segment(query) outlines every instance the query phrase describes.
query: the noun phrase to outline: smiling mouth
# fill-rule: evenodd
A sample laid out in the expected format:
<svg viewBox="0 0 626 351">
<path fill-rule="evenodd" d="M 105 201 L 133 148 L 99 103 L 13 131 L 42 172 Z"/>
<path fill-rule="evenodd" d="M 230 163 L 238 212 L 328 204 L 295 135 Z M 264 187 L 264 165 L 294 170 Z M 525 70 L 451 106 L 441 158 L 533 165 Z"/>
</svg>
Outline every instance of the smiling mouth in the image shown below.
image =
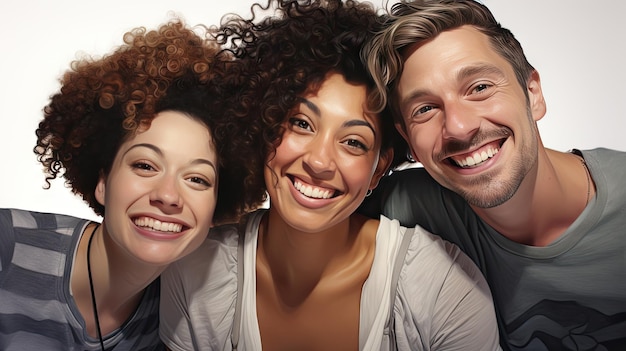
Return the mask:
<svg viewBox="0 0 626 351">
<path fill-rule="evenodd" d="M 466 142 L 456 141 L 458 142 L 450 142 L 447 146 L 446 151 L 453 155 L 447 158 L 448 162 L 452 165 L 463 169 L 467 169 L 479 167 L 499 153 L 504 144 L 513 133 L 510 129 L 503 127 L 498 130 L 488 131 L 475 135 L 472 139 Z M 476 151 L 460 154 L 464 150 L 468 150 L 473 149 Z M 474 148 L 480 145 L 482 147 Z"/>
<path fill-rule="evenodd" d="M 479 166 L 496 155 L 499 151 L 498 147 L 489 146 L 485 149 L 471 154 L 464 157 L 451 157 L 449 158 L 452 164 L 462 168 L 471 168 Z"/>
<path fill-rule="evenodd" d="M 338 196 L 339 192 L 335 190 L 326 188 L 316 187 L 303 183 L 296 179 L 292 180 L 295 189 L 305 196 L 310 198 L 319 199 L 329 199 Z"/>
<path fill-rule="evenodd" d="M 134 224 L 139 227 L 155 231 L 163 232 L 180 233 L 183 229 L 183 225 L 178 223 L 164 222 L 157 220 L 153 218 L 145 217 L 138 217 L 133 220 Z"/>
</svg>

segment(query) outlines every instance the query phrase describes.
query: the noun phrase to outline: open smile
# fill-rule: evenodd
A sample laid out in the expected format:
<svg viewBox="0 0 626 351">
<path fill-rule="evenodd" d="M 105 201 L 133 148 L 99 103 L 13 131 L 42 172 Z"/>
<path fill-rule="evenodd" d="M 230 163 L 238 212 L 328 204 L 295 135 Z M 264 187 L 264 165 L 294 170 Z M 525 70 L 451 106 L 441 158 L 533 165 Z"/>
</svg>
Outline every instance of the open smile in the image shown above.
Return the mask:
<svg viewBox="0 0 626 351">
<path fill-rule="evenodd" d="M 302 194 L 307 197 L 315 199 L 329 199 L 338 196 L 341 192 L 334 189 L 327 188 L 310 185 L 305 183 L 298 179 L 294 178 L 293 177 L 292 182 L 295 189 Z"/>
<path fill-rule="evenodd" d="M 479 166 L 483 164 L 496 155 L 500 150 L 501 145 L 504 141 L 503 140 L 490 143 L 472 152 L 467 154 L 459 155 L 452 156 L 448 158 L 451 164 L 461 168 L 474 168 Z"/>
<path fill-rule="evenodd" d="M 179 223 L 168 222 L 164 222 L 153 218 L 143 216 L 133 219 L 134 224 L 142 228 L 154 231 L 162 232 L 179 233 L 183 231 L 183 225 Z"/>
</svg>

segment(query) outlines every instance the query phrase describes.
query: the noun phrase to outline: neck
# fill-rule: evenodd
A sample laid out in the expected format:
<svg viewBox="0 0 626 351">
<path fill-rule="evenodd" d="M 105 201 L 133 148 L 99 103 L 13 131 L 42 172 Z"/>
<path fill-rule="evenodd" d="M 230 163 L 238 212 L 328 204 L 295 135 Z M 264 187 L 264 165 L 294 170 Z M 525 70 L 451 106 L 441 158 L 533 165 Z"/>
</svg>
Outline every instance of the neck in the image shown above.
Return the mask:
<svg viewBox="0 0 626 351">
<path fill-rule="evenodd" d="M 330 229 L 316 233 L 307 233 L 299 231 L 287 225 L 278 214 L 270 209 L 261 224 L 258 247 L 257 266 L 258 274 L 268 274 L 276 286 L 284 290 L 282 295 L 298 300 L 298 296 L 307 296 L 321 281 L 328 280 L 344 279 L 337 276 L 347 271 L 351 271 L 351 266 L 363 263 L 363 259 L 366 255 L 368 245 L 374 246 L 376 241 L 366 240 L 366 235 L 361 235 L 365 220 L 360 216 L 353 215 Z"/>
<path fill-rule="evenodd" d="M 539 153 L 537 164 L 524 179 L 514 196 L 502 205 L 491 208 L 473 208 L 476 213 L 488 224 L 501 234 L 511 240 L 523 244 L 534 246 L 545 246 L 550 244 L 562 234 L 576 219 L 582 212 L 593 195 L 593 188 L 590 176 L 582 165 L 580 157 L 569 153 L 564 153 L 545 149 Z"/>
<path fill-rule="evenodd" d="M 105 335 L 118 328 L 126 321 L 135 310 L 141 298 L 146 287 L 162 272 L 164 268 L 150 266 L 141 263 L 131 257 L 111 239 L 107 232 L 104 223 L 94 232 L 94 236 L 89 246 L 91 224 L 85 231 L 79 243 L 72 280 L 72 287 L 75 299 L 87 326 L 90 335 L 97 335 L 91 299 L 91 292 L 90 285 L 93 285 L 102 335 Z M 91 268 L 91 282 L 87 271 L 88 263 Z M 88 250 L 90 255 L 90 263 L 87 262 L 87 254 Z"/>
</svg>

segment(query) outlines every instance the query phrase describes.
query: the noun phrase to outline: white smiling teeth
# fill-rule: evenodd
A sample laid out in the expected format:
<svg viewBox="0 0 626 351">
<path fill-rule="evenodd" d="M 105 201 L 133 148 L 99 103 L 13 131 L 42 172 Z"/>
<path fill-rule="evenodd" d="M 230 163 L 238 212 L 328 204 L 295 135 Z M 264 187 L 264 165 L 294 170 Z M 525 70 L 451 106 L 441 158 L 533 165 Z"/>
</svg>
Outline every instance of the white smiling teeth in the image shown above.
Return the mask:
<svg viewBox="0 0 626 351">
<path fill-rule="evenodd" d="M 327 189 L 318 188 L 311 187 L 313 186 L 306 185 L 298 181 L 294 181 L 294 186 L 297 190 L 306 196 L 312 198 L 327 199 L 331 197 L 334 193 Z"/>
<path fill-rule="evenodd" d="M 471 167 L 479 164 L 487 160 L 492 157 L 500 151 L 496 148 L 489 148 L 481 152 L 474 153 L 466 158 L 461 160 L 454 160 L 459 166 L 464 167 Z"/>
<path fill-rule="evenodd" d="M 143 227 L 157 231 L 168 232 L 178 232 L 182 231 L 182 226 L 181 224 L 166 222 L 162 222 L 158 220 L 152 218 L 144 217 L 134 219 L 134 223 L 138 226 Z"/>
</svg>

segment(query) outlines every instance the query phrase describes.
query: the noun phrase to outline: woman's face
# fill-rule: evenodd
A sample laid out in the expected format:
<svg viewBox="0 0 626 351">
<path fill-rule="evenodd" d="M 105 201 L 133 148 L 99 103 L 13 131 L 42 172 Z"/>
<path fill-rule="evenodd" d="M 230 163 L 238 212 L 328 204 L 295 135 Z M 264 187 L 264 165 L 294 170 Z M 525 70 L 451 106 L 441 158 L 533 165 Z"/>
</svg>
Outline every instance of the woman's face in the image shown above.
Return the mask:
<svg viewBox="0 0 626 351">
<path fill-rule="evenodd" d="M 318 90 L 302 97 L 301 101 L 290 113 L 285 122 L 285 131 L 274 155 L 268 159 L 265 175 L 271 205 L 291 227 L 306 232 L 317 232 L 331 227 L 348 218 L 362 202 L 368 189 L 375 187 L 386 168 L 388 159 L 387 155 L 379 160 L 381 140 L 381 134 L 378 116 L 366 112 L 366 86 L 349 84 L 341 74 L 330 74 Z"/>
<path fill-rule="evenodd" d="M 218 166 L 217 156 L 210 132 L 206 126 L 185 114 L 174 111 L 163 111 L 156 116 L 148 129 L 140 132 L 122 144 L 116 155 L 109 175 L 100 179 L 96 191 L 96 199 L 105 206 L 104 227 L 109 236 L 123 254 L 128 254 L 143 262 L 156 265 L 166 265 L 189 253 L 200 245 L 207 235 L 211 226 L 217 198 Z"/>
</svg>

